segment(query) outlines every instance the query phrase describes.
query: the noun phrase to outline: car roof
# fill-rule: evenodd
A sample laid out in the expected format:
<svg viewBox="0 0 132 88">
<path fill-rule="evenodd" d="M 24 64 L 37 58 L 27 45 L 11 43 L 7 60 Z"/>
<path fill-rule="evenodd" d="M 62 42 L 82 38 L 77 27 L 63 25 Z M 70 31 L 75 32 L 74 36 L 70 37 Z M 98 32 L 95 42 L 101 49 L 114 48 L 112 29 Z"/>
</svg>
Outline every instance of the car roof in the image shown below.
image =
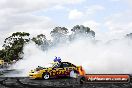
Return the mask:
<svg viewBox="0 0 132 88">
<path fill-rule="evenodd" d="M 68 63 L 73 65 L 75 66 L 77 66 L 69 62 L 60 62 L 63 63 Z"/>
<path fill-rule="evenodd" d="M 71 63 L 69 62 L 60 62 L 63 63 Z"/>
</svg>

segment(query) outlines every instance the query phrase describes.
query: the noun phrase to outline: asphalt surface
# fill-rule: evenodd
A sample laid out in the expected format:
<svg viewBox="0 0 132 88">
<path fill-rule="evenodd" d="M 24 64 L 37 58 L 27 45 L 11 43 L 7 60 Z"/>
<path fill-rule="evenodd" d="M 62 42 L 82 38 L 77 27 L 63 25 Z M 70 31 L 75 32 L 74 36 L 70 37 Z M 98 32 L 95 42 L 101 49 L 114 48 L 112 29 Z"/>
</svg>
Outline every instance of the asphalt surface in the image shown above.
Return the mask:
<svg viewBox="0 0 132 88">
<path fill-rule="evenodd" d="M 39 79 L 31 79 L 27 77 L 7 77 L 7 75 L 10 75 L 12 74 L 10 73 L 14 74 L 18 74 L 19 72 L 20 71 L 8 70 L 2 70 L 1 73 L 4 74 L 2 73 L 7 74 L 5 75 L 1 75 L 0 80 L 0 88 L 132 88 L 132 81 L 129 83 L 123 83 L 121 84 L 117 83 L 119 84 L 115 83 L 117 84 L 113 83 L 114 84 L 110 83 L 95 83 L 91 84 L 93 83 L 79 84 L 77 81 L 77 79 L 69 78 L 65 78 L 51 79 L 47 80 Z"/>
<path fill-rule="evenodd" d="M 0 88 L 132 88 L 132 82 L 128 83 L 117 84 L 107 83 L 108 84 L 101 83 L 103 84 L 99 83 L 98 84 L 96 83 L 92 83 L 94 84 L 89 83 L 85 84 L 78 84 L 76 79 L 67 78 L 53 79 L 48 80 L 36 79 L 38 80 L 34 79 L 30 79 L 27 77 L 0 77 Z"/>
</svg>

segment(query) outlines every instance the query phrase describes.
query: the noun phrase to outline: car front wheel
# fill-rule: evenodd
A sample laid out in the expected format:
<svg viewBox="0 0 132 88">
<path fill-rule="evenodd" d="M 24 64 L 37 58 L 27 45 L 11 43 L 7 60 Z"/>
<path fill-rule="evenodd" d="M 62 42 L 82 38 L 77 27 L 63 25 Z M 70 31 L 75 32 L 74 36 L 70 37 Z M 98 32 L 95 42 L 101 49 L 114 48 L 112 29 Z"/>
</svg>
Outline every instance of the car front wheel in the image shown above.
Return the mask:
<svg viewBox="0 0 132 88">
<path fill-rule="evenodd" d="M 50 74 L 48 73 L 43 73 L 42 77 L 44 78 L 42 79 L 46 79 L 46 80 L 50 78 Z"/>
</svg>

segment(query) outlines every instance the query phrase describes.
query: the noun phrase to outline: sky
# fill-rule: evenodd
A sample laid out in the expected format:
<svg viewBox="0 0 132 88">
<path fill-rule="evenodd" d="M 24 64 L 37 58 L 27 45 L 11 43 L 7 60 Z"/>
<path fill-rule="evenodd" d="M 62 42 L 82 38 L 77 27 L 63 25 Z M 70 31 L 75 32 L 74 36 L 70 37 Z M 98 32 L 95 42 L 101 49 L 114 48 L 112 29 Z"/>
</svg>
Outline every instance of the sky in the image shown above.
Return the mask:
<svg viewBox="0 0 132 88">
<path fill-rule="evenodd" d="M 96 35 L 96 39 L 101 40 L 108 40 L 120 38 L 124 37 L 127 34 L 132 32 L 132 0 L 0 0 L 0 35 L 1 33 L 0 40 L 0 45 L 1 47 L 5 38 L 11 35 L 11 33 L 20 31 L 23 32 L 28 32 L 33 35 L 42 33 L 47 35 L 53 28 L 57 26 L 66 27 L 69 29 L 78 24 L 79 25 L 83 25 L 89 27 L 90 27 L 90 29 L 95 31 Z"/>
</svg>

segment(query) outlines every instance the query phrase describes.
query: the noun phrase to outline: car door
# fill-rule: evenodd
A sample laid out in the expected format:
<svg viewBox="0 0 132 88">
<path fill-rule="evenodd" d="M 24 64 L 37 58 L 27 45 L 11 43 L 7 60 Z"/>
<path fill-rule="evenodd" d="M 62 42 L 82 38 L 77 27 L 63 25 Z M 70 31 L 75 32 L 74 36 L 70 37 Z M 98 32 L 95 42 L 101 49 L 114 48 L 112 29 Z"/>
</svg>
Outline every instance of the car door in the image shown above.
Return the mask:
<svg viewBox="0 0 132 88">
<path fill-rule="evenodd" d="M 54 68 L 54 69 L 56 72 L 56 76 L 60 76 L 64 75 L 64 70 L 63 65 L 64 64 L 61 63 L 57 64 Z"/>
<path fill-rule="evenodd" d="M 73 67 L 70 63 L 66 62 L 64 64 L 63 62 L 63 67 L 65 70 L 65 75 L 69 76 L 71 71 L 75 69 L 75 67 Z"/>
</svg>

